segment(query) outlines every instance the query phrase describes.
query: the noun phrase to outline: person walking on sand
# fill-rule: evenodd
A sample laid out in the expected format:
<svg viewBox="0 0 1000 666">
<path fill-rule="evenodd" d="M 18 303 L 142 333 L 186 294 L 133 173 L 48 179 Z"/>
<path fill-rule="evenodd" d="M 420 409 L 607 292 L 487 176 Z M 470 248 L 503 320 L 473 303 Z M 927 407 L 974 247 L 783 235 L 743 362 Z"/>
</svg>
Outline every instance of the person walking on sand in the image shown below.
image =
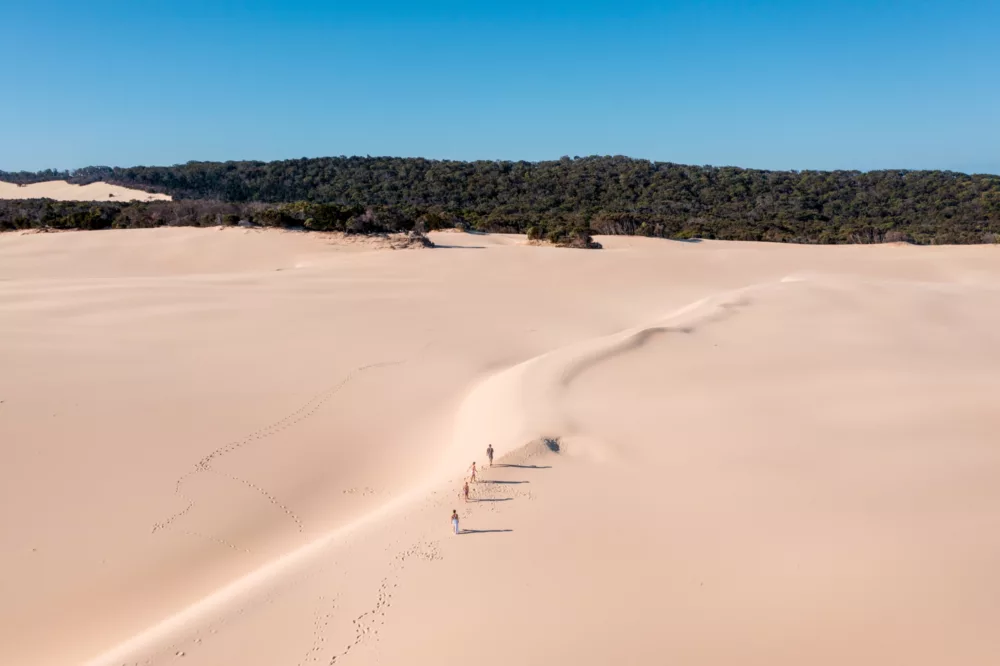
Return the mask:
<svg viewBox="0 0 1000 666">
<path fill-rule="evenodd" d="M 451 518 L 452 526 L 453 526 L 454 534 L 459 534 L 459 517 L 457 513 L 457 510 L 453 510 Z"/>
<path fill-rule="evenodd" d="M 489 462 L 489 466 L 492 467 L 493 461 L 493 455 L 494 451 L 492 445 L 493 444 L 489 444 L 487 449 L 486 452 Z"/>
<path fill-rule="evenodd" d="M 463 489 L 463 493 L 465 502 L 469 502 L 469 485 L 467 480 L 464 484 Z"/>
<path fill-rule="evenodd" d="M 474 461 L 471 465 L 470 470 L 470 479 L 473 483 L 477 481 L 476 475 L 477 471 L 475 462 Z"/>
</svg>

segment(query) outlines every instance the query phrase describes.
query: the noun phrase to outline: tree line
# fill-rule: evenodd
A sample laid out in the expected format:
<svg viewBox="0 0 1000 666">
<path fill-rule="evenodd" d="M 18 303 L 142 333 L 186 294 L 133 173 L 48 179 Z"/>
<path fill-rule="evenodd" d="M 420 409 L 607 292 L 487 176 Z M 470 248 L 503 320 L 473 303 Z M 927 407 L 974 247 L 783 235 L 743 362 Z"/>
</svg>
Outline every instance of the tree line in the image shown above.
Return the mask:
<svg viewBox="0 0 1000 666">
<path fill-rule="evenodd" d="M 199 200 L 140 202 L 99 201 L 95 202 L 31 199 L 27 200 L 0 200 L 0 231 L 37 229 L 58 230 L 92 230 L 159 227 L 164 226 L 252 226 L 364 234 L 418 233 L 447 228 L 467 229 L 466 220 L 439 209 L 425 209 L 410 207 L 345 205 L 309 202 L 275 203 L 240 203 Z M 575 220 L 556 217 L 538 220 L 525 230 L 529 237 L 562 246 L 586 248 L 599 247 L 592 239 L 589 228 Z M 496 226 L 486 229 L 495 232 L 514 232 L 516 228 Z"/>
<path fill-rule="evenodd" d="M 333 157 L 266 162 L 195 162 L 167 167 L 89 167 L 70 172 L 0 173 L 0 180 L 25 183 L 57 178 L 83 184 L 100 180 L 147 191 L 171 194 L 178 202 L 205 201 L 241 206 L 272 204 L 289 211 L 322 204 L 398 216 L 417 225 L 465 226 L 478 230 L 521 232 L 559 242 L 582 239 L 588 233 L 813 243 L 866 243 L 890 241 L 925 243 L 992 243 L 1000 233 L 1000 176 L 963 174 L 944 171 L 771 171 L 725 167 L 689 166 L 619 157 L 564 158 L 545 162 L 476 161 L 468 162 L 382 157 Z"/>
</svg>

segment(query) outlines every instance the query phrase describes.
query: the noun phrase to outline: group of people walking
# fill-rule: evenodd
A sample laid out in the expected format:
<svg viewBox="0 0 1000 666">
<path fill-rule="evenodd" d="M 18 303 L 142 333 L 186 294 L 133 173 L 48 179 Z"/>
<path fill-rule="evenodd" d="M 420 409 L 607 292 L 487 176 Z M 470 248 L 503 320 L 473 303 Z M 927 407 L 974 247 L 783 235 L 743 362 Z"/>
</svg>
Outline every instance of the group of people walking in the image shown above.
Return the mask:
<svg viewBox="0 0 1000 666">
<path fill-rule="evenodd" d="M 465 480 L 462 491 L 465 503 L 469 501 L 470 493 L 469 482 L 473 483 L 477 482 L 477 470 L 476 463 L 474 460 L 469 469 L 469 477 Z M 451 517 L 452 526 L 455 534 L 459 534 L 461 530 L 459 526 L 459 518 L 457 510 L 453 510 Z M 494 451 L 491 443 L 489 444 L 486 453 L 491 468 L 492 467 Z"/>
</svg>

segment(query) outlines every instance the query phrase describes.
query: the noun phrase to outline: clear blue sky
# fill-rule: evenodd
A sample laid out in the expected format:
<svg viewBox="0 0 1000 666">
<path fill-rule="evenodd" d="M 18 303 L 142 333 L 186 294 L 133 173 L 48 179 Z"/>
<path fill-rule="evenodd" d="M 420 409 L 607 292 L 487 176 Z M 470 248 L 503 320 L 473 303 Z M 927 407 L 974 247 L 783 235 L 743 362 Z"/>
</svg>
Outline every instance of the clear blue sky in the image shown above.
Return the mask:
<svg viewBox="0 0 1000 666">
<path fill-rule="evenodd" d="M 607 2 L 486 1 L 184 0 L 0 0 L 0 170 L 67 168 L 89 165 L 173 164 L 190 160 L 269 159 L 337 155 L 386 155 L 465 159 L 554 159 L 563 155 L 620 154 L 665 161 L 781 169 L 931 168 L 1000 173 L 1000 1 L 926 2 L 919 0 Z"/>
</svg>

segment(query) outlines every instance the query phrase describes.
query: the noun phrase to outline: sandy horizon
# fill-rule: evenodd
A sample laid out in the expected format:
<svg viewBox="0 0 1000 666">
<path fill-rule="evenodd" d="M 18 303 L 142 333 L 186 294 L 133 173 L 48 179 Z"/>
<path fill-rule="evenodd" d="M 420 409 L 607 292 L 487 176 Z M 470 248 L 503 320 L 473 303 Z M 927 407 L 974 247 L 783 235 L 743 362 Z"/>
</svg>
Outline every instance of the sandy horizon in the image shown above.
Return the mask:
<svg viewBox="0 0 1000 666">
<path fill-rule="evenodd" d="M 338 242 L 329 236 L 272 230 L 161 228 L 56 234 L 0 234 L 0 589 L 0 663 L 37 666 L 149 664 L 504 664 L 682 663 L 691 665 L 990 664 L 1000 659 L 1000 529 L 1000 408 L 1000 247 L 812 246 L 603 237 L 600 252 L 531 246 L 517 236 L 431 233 L 438 248 L 395 251 Z M 471 462 L 479 467 L 468 504 L 459 495 Z M 487 468 L 485 448 L 492 444 L 496 465 Z M 464 533 L 450 532 L 453 508 Z"/>
<path fill-rule="evenodd" d="M 71 184 L 64 180 L 56 180 L 21 185 L 0 181 L 0 200 L 35 199 L 45 198 L 61 201 L 169 201 L 173 198 L 167 194 L 152 193 L 102 182 L 96 182 L 83 185 Z"/>
</svg>

